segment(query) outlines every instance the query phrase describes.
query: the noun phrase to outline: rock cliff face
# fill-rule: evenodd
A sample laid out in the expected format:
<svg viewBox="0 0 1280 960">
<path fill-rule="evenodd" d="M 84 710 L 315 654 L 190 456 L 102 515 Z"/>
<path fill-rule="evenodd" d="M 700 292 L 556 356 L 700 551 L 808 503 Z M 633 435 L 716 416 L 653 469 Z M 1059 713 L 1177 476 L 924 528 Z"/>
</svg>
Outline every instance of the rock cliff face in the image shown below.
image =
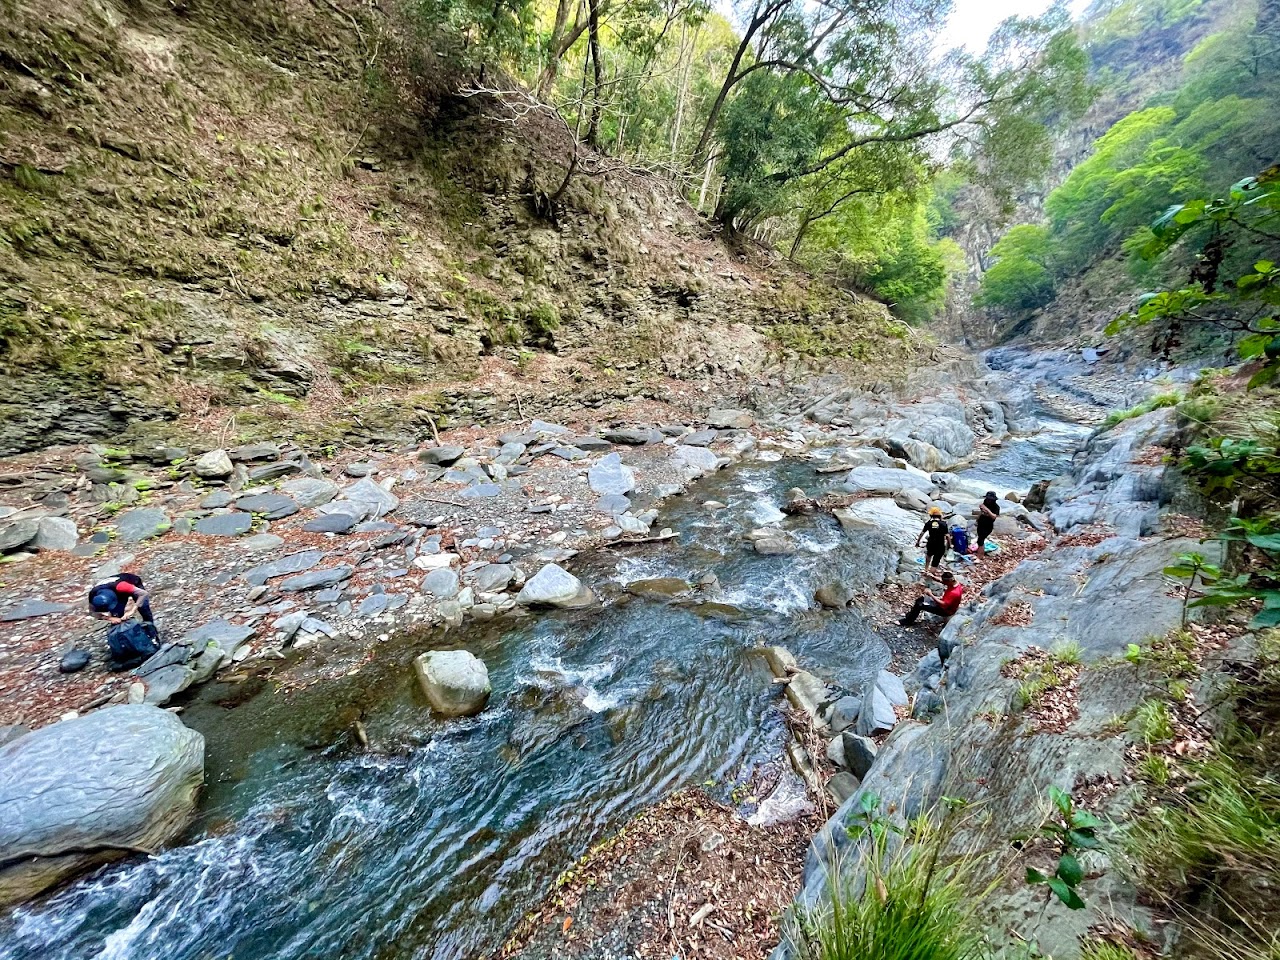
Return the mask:
<svg viewBox="0 0 1280 960">
<path fill-rule="evenodd" d="M 557 129 L 533 120 L 514 127 L 484 100 L 408 97 L 395 88 L 394 27 L 376 8 L 349 0 L 118 1 L 20 0 L 0 29 L 0 375 L 0 455 L 51 444 L 176 429 L 153 421 L 230 422 L 245 433 L 280 434 L 300 425 L 317 437 L 426 432 L 429 423 L 489 421 L 521 406 L 550 416 L 567 403 L 593 406 L 669 392 L 672 381 L 695 379 L 732 393 L 788 357 L 850 355 L 864 365 L 901 369 L 911 347 L 882 306 L 814 283 L 760 248 L 726 244 L 664 181 L 629 171 L 573 179 L 553 220 L 532 201 L 563 177 L 569 148 Z"/>
<path fill-rule="evenodd" d="M 916 719 L 898 725 L 858 787 L 817 836 L 807 858 L 800 909 L 813 909 L 829 895 L 833 871 L 856 886 L 864 840 L 854 840 L 847 828 L 862 816 L 864 798 L 873 797 L 899 821 L 937 810 L 944 796 L 977 802 L 982 815 L 963 824 L 949 849 L 979 852 L 982 880 L 996 883 L 996 892 L 981 906 L 993 937 L 1002 942 L 1011 933 L 1039 945 L 1040 953 L 1070 960 L 1080 954 L 1079 938 L 1105 917 L 1139 930 L 1154 930 L 1150 915 L 1105 848 L 1087 856 L 1086 910 L 1072 911 L 1044 903 L 1044 891 L 1022 881 L 1027 863 L 1004 856 L 1016 836 L 1036 835 L 1046 816 L 1046 789 L 1052 785 L 1069 792 L 1088 793 L 1095 812 L 1122 819 L 1133 799 L 1125 771 L 1126 730 L 1114 722 L 1151 694 L 1122 656 L 1130 644 L 1143 644 L 1180 624 L 1180 600 L 1169 591 L 1162 570 L 1178 552 L 1207 549 L 1197 540 L 1161 532 L 1161 518 L 1184 493 L 1173 474 L 1151 453 L 1174 437 L 1167 411 L 1156 411 L 1094 439 L 1069 475 L 1054 481 L 1050 489 L 1053 519 L 1062 534 L 1054 547 L 988 586 L 980 606 L 964 609 L 942 630 L 936 651 L 923 658 L 907 682 Z M 1052 718 L 1020 699 L 1017 666 L 1037 650 L 1080 658 L 1079 672 L 1064 695 L 1065 713 Z M 794 955 L 785 941 L 775 954 L 777 960 Z"/>
</svg>

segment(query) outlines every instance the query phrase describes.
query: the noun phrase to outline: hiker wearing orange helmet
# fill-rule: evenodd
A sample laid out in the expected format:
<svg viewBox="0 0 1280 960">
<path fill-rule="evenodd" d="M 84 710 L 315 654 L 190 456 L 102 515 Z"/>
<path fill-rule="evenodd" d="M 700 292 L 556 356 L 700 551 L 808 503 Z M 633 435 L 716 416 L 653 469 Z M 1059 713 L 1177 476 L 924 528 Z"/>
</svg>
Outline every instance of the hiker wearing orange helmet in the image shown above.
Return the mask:
<svg viewBox="0 0 1280 960">
<path fill-rule="evenodd" d="M 929 515 L 916 541 L 916 546 L 920 547 L 923 540 L 925 547 L 925 572 L 928 573 L 931 567 L 936 571 L 947 551 L 950 537 L 947 525 L 942 517 L 942 509 L 937 506 L 931 506 L 928 511 Z"/>
</svg>

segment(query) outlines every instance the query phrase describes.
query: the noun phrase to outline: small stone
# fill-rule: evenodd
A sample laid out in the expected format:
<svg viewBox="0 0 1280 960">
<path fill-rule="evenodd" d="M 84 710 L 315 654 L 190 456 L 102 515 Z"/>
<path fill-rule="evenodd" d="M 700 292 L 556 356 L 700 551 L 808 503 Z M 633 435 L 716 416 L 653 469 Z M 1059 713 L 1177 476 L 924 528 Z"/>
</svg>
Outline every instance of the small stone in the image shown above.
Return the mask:
<svg viewBox="0 0 1280 960">
<path fill-rule="evenodd" d="M 287 592 L 299 592 L 331 586 L 348 578 L 354 570 L 350 565 L 341 565 L 335 567 L 303 573 L 284 580 L 279 584 L 279 590 Z"/>
<path fill-rule="evenodd" d="M 367 518 L 377 519 L 394 511 L 399 506 L 399 499 L 371 479 L 366 477 L 345 488 L 342 493 L 343 498 L 359 505 L 365 509 Z"/>
<path fill-rule="evenodd" d="M 595 504 L 595 510 L 613 515 L 628 512 L 632 505 L 630 500 L 626 496 L 613 494 L 602 496 Z"/>
<path fill-rule="evenodd" d="M 320 515 L 305 523 L 302 528 L 303 532 L 347 534 L 359 523 L 357 517 L 348 513 L 330 513 Z"/>
<path fill-rule="evenodd" d="M 524 605 L 546 605 L 558 607 L 580 607 L 591 603 L 595 599 L 590 590 L 582 584 L 580 580 L 555 563 L 549 563 L 528 580 L 516 598 L 517 602 Z"/>
<path fill-rule="evenodd" d="M 843 737 L 844 753 L 847 767 L 854 776 L 864 779 L 877 758 L 877 748 L 874 742 L 867 737 L 849 733 L 845 733 Z"/>
<path fill-rule="evenodd" d="M 715 440 L 718 435 L 718 430 L 708 428 L 696 431 L 680 438 L 678 442 L 683 445 L 702 447 L 707 446 Z"/>
<path fill-rule="evenodd" d="M 301 508 L 314 508 L 332 501 L 338 493 L 339 489 L 337 485 L 327 480 L 308 477 L 304 477 L 287 481 L 279 486 L 280 491 L 294 499 Z"/>
<path fill-rule="evenodd" d="M 815 591 L 814 598 L 821 606 L 833 609 L 844 609 L 853 598 L 853 592 L 847 585 L 836 583 L 838 584 L 828 584 L 820 587 Z"/>
<path fill-rule="evenodd" d="M 596 494 L 621 496 L 631 492 L 635 487 L 635 477 L 633 471 L 622 462 L 618 454 L 612 453 L 603 457 L 588 470 L 588 481 L 591 488 Z"/>
<path fill-rule="evenodd" d="M 224 479 L 233 473 L 234 467 L 230 457 L 225 449 L 217 449 L 205 453 L 196 460 L 193 467 L 196 476 L 206 479 Z"/>
<path fill-rule="evenodd" d="M 348 464 L 344 469 L 344 473 L 348 476 L 354 478 L 362 478 L 370 475 L 373 471 L 373 465 L 367 462 L 360 461 Z"/>
<path fill-rule="evenodd" d="M 487 564 L 475 570 L 472 574 L 477 590 L 481 593 L 497 593 L 506 589 L 515 574 L 511 565 L 498 563 L 499 564 Z"/>
<path fill-rule="evenodd" d="M 302 465 L 297 461 L 281 461 L 249 469 L 248 474 L 249 481 L 254 484 L 267 482 L 285 476 L 302 472 Z"/>
<path fill-rule="evenodd" d="M 638 446 L 662 441 L 662 434 L 656 430 L 641 428 L 633 429 L 616 429 L 601 431 L 601 437 L 612 443 Z"/>
<path fill-rule="evenodd" d="M 478 499 L 495 497 L 501 493 L 501 487 L 495 483 L 475 483 L 460 492 L 459 495 L 465 499 Z"/>
<path fill-rule="evenodd" d="M 89 651 L 76 649 L 71 651 L 65 655 L 60 662 L 58 668 L 60 673 L 68 674 L 77 672 L 85 668 L 90 663 L 90 655 Z"/>
<path fill-rule="evenodd" d="M 897 723 L 897 717 L 892 704 L 878 687 L 872 687 L 870 693 L 863 698 L 855 733 L 861 736 L 868 736 L 879 733 L 891 731 Z"/>
<path fill-rule="evenodd" d="M 246 444 L 232 449 L 228 453 L 229 458 L 234 461 L 277 460 L 281 452 L 279 446 L 272 442 Z"/>
<path fill-rule="evenodd" d="M 221 509 L 230 506 L 235 500 L 235 493 L 225 490 L 219 490 L 211 493 L 206 496 L 199 501 L 199 506 L 204 509 Z"/>
<path fill-rule="evenodd" d="M 121 542 L 132 543 L 161 536 L 171 528 L 171 521 L 162 509 L 154 508 L 140 508 L 122 513 L 116 519 L 115 525 L 117 537 Z"/>
</svg>

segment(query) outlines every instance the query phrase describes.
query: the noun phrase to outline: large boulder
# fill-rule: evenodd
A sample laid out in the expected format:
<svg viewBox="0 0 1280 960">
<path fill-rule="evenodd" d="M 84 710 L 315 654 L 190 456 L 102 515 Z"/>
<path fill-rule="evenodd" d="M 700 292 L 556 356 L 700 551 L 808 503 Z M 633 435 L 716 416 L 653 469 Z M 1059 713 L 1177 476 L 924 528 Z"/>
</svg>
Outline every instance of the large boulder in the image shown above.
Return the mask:
<svg viewBox="0 0 1280 960">
<path fill-rule="evenodd" d="M 484 663 L 469 652 L 462 650 L 428 651 L 415 658 L 414 665 L 419 681 L 434 711 L 448 717 L 470 716 L 480 712 L 486 704 L 492 691 L 487 669 Z"/>
<path fill-rule="evenodd" d="M 844 488 L 847 492 L 864 495 L 894 497 L 907 490 L 913 490 L 925 497 L 931 495 L 933 485 L 927 473 L 912 469 L 899 469 L 870 466 L 859 466 L 850 471 L 844 483 Z"/>
<path fill-rule="evenodd" d="M 584 606 L 592 602 L 593 598 L 592 592 L 577 578 L 555 563 L 550 563 L 545 566 L 526 582 L 515 600 L 522 605 L 563 607 L 567 608 Z"/>
<path fill-rule="evenodd" d="M 181 834 L 194 814 L 197 794 L 203 781 L 204 738 L 184 725 L 174 714 L 148 705 L 110 707 L 24 735 L 0 748 L 0 900 L 0 905 L 25 900 L 80 872 L 131 853 L 154 850 Z"/>
</svg>

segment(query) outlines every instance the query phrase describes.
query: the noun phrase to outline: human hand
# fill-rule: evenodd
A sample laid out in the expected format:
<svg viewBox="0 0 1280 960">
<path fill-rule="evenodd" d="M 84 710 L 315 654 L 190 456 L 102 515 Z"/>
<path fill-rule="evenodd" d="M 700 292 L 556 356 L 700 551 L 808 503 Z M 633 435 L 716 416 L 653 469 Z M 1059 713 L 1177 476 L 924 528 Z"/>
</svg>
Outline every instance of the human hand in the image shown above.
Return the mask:
<svg viewBox="0 0 1280 960">
<path fill-rule="evenodd" d="M 120 624 L 124 622 L 124 617 L 109 616 L 106 617 L 107 621 L 113 624 Z"/>
</svg>

